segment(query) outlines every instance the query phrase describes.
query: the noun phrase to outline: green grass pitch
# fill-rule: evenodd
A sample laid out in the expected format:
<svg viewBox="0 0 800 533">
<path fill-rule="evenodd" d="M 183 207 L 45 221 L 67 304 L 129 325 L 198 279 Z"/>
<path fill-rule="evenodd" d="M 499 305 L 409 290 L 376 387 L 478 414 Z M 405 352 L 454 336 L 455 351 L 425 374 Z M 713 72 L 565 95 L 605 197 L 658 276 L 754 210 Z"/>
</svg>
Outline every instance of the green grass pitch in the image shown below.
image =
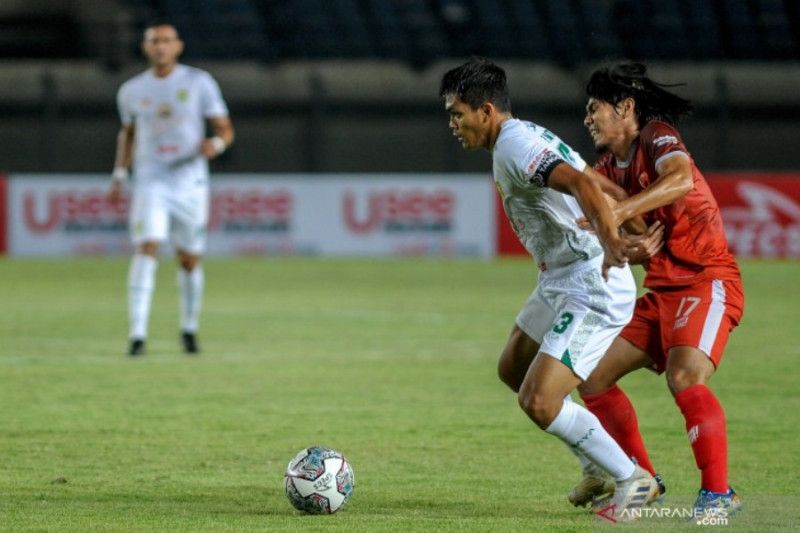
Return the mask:
<svg viewBox="0 0 800 533">
<path fill-rule="evenodd" d="M 178 350 L 175 267 L 165 256 L 160 263 L 147 356 L 138 361 L 126 359 L 125 259 L 0 260 L 0 531 L 580 531 L 606 528 L 588 513 L 571 507 L 564 496 L 580 475 L 577 462 L 557 440 L 534 427 L 517 407 L 515 398 L 496 378 L 496 360 L 518 309 L 536 283 L 531 261 L 252 259 L 207 261 L 201 357 L 189 358 Z M 726 528 L 739 531 L 796 530 L 800 525 L 798 430 L 800 423 L 800 263 L 785 261 L 744 262 L 747 308 L 742 324 L 733 334 L 721 367 L 711 384 L 728 412 L 730 477 L 746 508 Z M 639 412 L 641 427 L 653 460 L 668 484 L 666 507 L 688 508 L 700 483 L 680 417 L 662 378 L 642 371 L 622 381 Z M 347 455 L 356 473 L 356 494 L 344 510 L 333 516 L 305 516 L 295 511 L 284 497 L 282 475 L 287 462 L 300 449 L 317 443 L 333 447 Z M 649 530 L 694 529 L 682 519 L 661 517 L 622 527 Z"/>
</svg>

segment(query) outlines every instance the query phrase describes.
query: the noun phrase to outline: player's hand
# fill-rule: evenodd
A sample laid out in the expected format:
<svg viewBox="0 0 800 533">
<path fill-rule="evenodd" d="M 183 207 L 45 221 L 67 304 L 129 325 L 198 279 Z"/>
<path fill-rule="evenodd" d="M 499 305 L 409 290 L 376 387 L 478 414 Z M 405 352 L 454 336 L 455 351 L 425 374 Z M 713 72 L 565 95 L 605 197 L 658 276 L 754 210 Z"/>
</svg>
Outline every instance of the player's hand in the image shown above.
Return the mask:
<svg viewBox="0 0 800 533">
<path fill-rule="evenodd" d="M 109 201 L 112 205 L 117 205 L 122 199 L 124 195 L 124 182 L 117 180 L 113 180 L 110 188 L 108 192 L 107 197 Z"/>
<path fill-rule="evenodd" d="M 587 217 L 583 216 L 576 219 L 575 221 L 579 228 L 594 234 L 596 233 L 591 223 Z"/>
<path fill-rule="evenodd" d="M 612 236 L 602 243 L 605 251 L 604 262 L 611 266 L 622 267 L 628 262 L 628 249 L 630 248 L 630 244 L 627 240 L 617 236 Z"/>
<path fill-rule="evenodd" d="M 215 137 L 213 138 L 207 138 L 202 141 L 200 148 L 200 152 L 205 158 L 210 160 L 215 158 L 225 151 L 224 142 L 221 147 L 219 143 L 220 137 Z"/>
<path fill-rule="evenodd" d="M 627 253 L 631 264 L 643 264 L 659 252 L 664 244 L 664 236 L 665 230 L 664 226 L 659 220 L 648 227 L 645 233 L 641 235 L 633 235 L 625 237 L 629 243 Z"/>
</svg>

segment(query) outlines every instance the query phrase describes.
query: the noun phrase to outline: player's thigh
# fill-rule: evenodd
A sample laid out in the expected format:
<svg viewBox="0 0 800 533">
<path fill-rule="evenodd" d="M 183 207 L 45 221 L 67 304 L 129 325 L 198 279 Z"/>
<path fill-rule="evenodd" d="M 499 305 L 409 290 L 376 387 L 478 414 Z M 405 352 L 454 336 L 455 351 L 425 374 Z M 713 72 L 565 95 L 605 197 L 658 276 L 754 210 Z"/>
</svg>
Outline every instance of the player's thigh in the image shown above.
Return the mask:
<svg viewBox="0 0 800 533">
<path fill-rule="evenodd" d="M 163 242 L 167 237 L 169 226 L 169 211 L 165 194 L 161 187 L 148 185 L 136 185 L 133 192 L 129 217 L 129 230 L 132 242 L 138 246 L 147 242 Z"/>
<path fill-rule="evenodd" d="M 608 283 L 602 279 L 599 268 L 579 272 L 573 275 L 566 286 L 572 288 L 566 291 L 563 284 L 557 284 L 552 291 L 544 291 L 545 297 L 550 299 L 556 315 L 552 325 L 544 335 L 540 351 L 559 360 L 583 381 L 587 379 L 622 329 L 629 322 L 634 307 L 636 287 L 628 269 L 611 269 L 618 271 L 609 275 Z"/>
<path fill-rule="evenodd" d="M 201 256 L 205 250 L 207 235 L 208 211 L 208 189 L 204 187 L 197 187 L 178 192 L 172 195 L 170 199 L 170 215 L 172 242 L 176 249 L 182 253 L 191 256 Z"/>
<path fill-rule="evenodd" d="M 548 427 L 560 412 L 565 398 L 577 387 L 581 380 L 571 369 L 549 354 L 540 351 L 531 365 L 519 390 L 518 398 L 520 406 L 538 426 L 544 429 Z"/>
<path fill-rule="evenodd" d="M 715 368 L 720 364 L 731 331 L 737 326 L 742 314 L 743 300 L 740 283 L 718 280 L 709 280 L 675 291 L 666 291 L 659 296 L 662 303 L 660 310 L 663 347 L 671 353 L 674 347 L 687 347 L 696 349 L 707 357 Z"/>
<path fill-rule="evenodd" d="M 652 367 L 653 361 L 644 350 L 618 335 L 586 380 L 578 387 L 581 394 L 596 394 L 609 389 L 627 374 L 638 369 Z"/>
<path fill-rule="evenodd" d="M 539 343 L 532 338 L 515 323 L 502 352 L 498 364 L 498 377 L 513 390 L 518 391 L 533 360 L 539 350 Z"/>
</svg>

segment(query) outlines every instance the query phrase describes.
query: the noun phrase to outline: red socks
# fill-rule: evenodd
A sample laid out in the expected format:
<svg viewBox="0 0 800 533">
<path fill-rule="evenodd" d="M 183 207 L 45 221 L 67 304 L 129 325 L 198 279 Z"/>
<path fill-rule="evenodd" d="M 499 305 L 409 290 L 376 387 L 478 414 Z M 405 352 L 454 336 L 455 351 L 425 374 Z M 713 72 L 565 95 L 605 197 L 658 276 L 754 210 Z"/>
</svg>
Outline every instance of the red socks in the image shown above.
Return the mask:
<svg viewBox="0 0 800 533">
<path fill-rule="evenodd" d="M 695 457 L 696 463 L 701 472 L 701 487 L 714 492 L 728 492 L 727 467 L 727 444 L 725 419 L 722 407 L 712 391 L 706 385 L 698 384 L 686 388 L 675 396 L 675 400 L 685 418 L 687 434 Z"/>
<path fill-rule="evenodd" d="M 640 466 L 655 476 L 654 469 L 650 461 L 639 430 L 636 413 L 630 401 L 623 391 L 615 385 L 609 389 L 597 394 L 581 396 L 588 410 L 596 416 L 606 430 L 625 452 L 629 456 Z"/>
</svg>

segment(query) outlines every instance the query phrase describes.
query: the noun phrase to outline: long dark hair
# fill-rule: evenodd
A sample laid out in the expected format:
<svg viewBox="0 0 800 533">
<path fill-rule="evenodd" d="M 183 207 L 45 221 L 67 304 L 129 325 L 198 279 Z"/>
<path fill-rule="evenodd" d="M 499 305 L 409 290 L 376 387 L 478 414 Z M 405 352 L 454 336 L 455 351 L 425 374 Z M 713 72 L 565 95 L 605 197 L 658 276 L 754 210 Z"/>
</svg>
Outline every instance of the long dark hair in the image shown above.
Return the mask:
<svg viewBox="0 0 800 533">
<path fill-rule="evenodd" d="M 587 96 L 615 105 L 628 97 L 633 98 L 636 103 L 635 107 L 640 129 L 651 120 L 660 120 L 674 125 L 692 112 L 692 105 L 690 101 L 665 90 L 665 87 L 672 87 L 683 84 L 672 85 L 662 84 L 653 81 L 646 75 L 647 69 L 644 64 L 631 62 L 598 69 L 593 72 L 586 87 Z"/>
</svg>

